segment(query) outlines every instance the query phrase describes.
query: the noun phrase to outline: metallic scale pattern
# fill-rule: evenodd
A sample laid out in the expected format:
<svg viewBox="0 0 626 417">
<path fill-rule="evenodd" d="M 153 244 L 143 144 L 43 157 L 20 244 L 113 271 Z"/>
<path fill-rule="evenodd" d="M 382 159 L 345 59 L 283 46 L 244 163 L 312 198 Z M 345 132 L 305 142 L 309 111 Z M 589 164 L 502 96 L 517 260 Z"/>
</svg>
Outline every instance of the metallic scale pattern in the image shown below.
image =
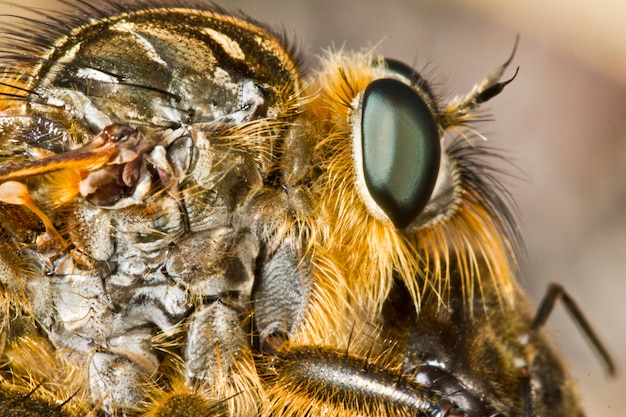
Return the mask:
<svg viewBox="0 0 626 417">
<path fill-rule="evenodd" d="M 330 51 L 314 71 L 303 70 L 302 60 L 283 36 L 246 17 L 213 7 L 147 3 L 95 6 L 80 0 L 69 0 L 73 12 L 41 14 L 40 20 L 17 19 L 4 32 L 0 47 L 2 78 L 0 85 L 0 415 L 251 416 L 410 416 L 457 417 L 582 415 L 570 378 L 540 329 L 555 300 L 562 298 L 602 353 L 602 348 L 573 302 L 559 287 L 553 287 L 535 320 L 516 281 L 519 241 L 508 195 L 488 161 L 498 156 L 483 145 L 469 124 L 480 116 L 480 105 L 500 93 L 511 80 L 500 81 L 513 56 L 466 95 L 444 104 L 417 70 L 371 52 Z"/>
</svg>

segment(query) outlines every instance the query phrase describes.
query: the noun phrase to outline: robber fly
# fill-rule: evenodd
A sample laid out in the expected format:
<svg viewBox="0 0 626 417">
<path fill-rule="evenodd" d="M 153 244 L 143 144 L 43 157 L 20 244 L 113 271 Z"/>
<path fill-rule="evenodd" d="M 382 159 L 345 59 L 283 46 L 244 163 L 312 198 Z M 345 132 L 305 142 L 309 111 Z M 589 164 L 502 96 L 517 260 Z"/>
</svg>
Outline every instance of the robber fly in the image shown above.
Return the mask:
<svg viewBox="0 0 626 417">
<path fill-rule="evenodd" d="M 502 80 L 514 55 L 467 94 L 444 104 L 423 75 L 403 63 L 366 52 L 330 51 L 313 73 L 303 73 L 302 58 L 282 35 L 244 16 L 202 5 L 194 7 L 142 2 L 95 6 L 84 0 L 67 0 L 70 12 L 41 12 L 38 19 L 16 18 L 4 27 L 1 43 L 0 198 L 0 416 L 68 416 L 105 415 L 146 416 L 404 416 L 465 417 L 582 415 L 571 379 L 540 329 L 556 300 L 562 299 L 613 370 L 613 365 L 575 305 L 559 286 L 552 286 L 538 314 L 533 315 L 516 280 L 519 240 L 507 193 L 488 161 L 496 155 L 477 140 L 471 126 L 484 103 L 500 93 L 515 76 Z"/>
</svg>

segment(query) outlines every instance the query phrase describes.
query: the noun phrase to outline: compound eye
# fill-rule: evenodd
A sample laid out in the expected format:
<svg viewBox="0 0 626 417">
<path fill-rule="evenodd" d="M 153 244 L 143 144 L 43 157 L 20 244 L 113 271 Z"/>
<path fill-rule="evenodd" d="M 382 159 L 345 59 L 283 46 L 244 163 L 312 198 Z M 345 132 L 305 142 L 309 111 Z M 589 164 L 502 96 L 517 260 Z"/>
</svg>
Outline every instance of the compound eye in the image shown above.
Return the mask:
<svg viewBox="0 0 626 417">
<path fill-rule="evenodd" d="M 402 229 L 409 225 L 423 210 L 430 198 L 436 183 L 441 160 L 441 146 L 438 126 L 431 110 L 421 96 L 411 87 L 400 81 L 392 79 L 378 79 L 369 84 L 363 92 L 360 125 L 353 128 L 360 129 L 360 144 L 355 142 L 355 148 L 360 146 L 361 158 L 357 158 L 357 163 L 362 162 L 362 167 L 356 169 L 362 174 L 369 195 L 379 208 L 385 213 L 398 229 Z"/>
</svg>

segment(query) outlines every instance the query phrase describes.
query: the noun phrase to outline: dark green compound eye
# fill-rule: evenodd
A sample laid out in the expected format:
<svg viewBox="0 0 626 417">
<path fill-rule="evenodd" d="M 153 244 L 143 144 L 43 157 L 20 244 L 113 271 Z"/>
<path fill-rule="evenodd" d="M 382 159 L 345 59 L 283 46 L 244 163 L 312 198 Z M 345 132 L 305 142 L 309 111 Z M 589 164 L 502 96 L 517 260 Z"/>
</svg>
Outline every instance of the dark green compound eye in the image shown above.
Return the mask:
<svg viewBox="0 0 626 417">
<path fill-rule="evenodd" d="M 441 159 L 441 148 L 439 130 L 431 110 L 421 96 L 411 87 L 400 81 L 392 79 L 378 79 L 369 84 L 363 93 L 360 126 L 354 126 L 360 129 L 363 177 L 369 194 L 374 201 L 399 230 L 407 227 L 422 211 L 428 202 L 437 181 Z"/>
</svg>

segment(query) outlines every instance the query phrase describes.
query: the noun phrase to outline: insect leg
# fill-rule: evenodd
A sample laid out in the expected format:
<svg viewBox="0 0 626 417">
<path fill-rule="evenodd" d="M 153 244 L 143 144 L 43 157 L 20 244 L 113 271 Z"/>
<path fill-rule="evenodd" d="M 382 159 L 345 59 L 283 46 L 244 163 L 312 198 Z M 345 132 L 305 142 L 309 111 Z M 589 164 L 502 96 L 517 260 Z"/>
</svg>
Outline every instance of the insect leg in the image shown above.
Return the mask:
<svg viewBox="0 0 626 417">
<path fill-rule="evenodd" d="M 287 238 L 281 245 L 260 268 L 253 292 L 253 296 L 255 308 L 254 323 L 259 335 L 259 349 L 266 354 L 273 354 L 293 331 L 297 322 L 301 320 L 306 308 L 311 286 L 310 277 L 304 262 L 300 261 L 298 255 L 298 250 L 292 240 Z"/>
<path fill-rule="evenodd" d="M 609 353 L 578 306 L 576 302 L 565 290 L 560 284 L 552 283 L 549 287 L 547 292 L 541 302 L 531 327 L 533 332 L 537 332 L 544 325 L 551 313 L 557 301 L 561 300 L 566 310 L 575 323 L 578 325 L 582 332 L 600 357 L 606 368 L 608 374 L 612 376 L 616 375 L 616 367 Z"/>
</svg>

